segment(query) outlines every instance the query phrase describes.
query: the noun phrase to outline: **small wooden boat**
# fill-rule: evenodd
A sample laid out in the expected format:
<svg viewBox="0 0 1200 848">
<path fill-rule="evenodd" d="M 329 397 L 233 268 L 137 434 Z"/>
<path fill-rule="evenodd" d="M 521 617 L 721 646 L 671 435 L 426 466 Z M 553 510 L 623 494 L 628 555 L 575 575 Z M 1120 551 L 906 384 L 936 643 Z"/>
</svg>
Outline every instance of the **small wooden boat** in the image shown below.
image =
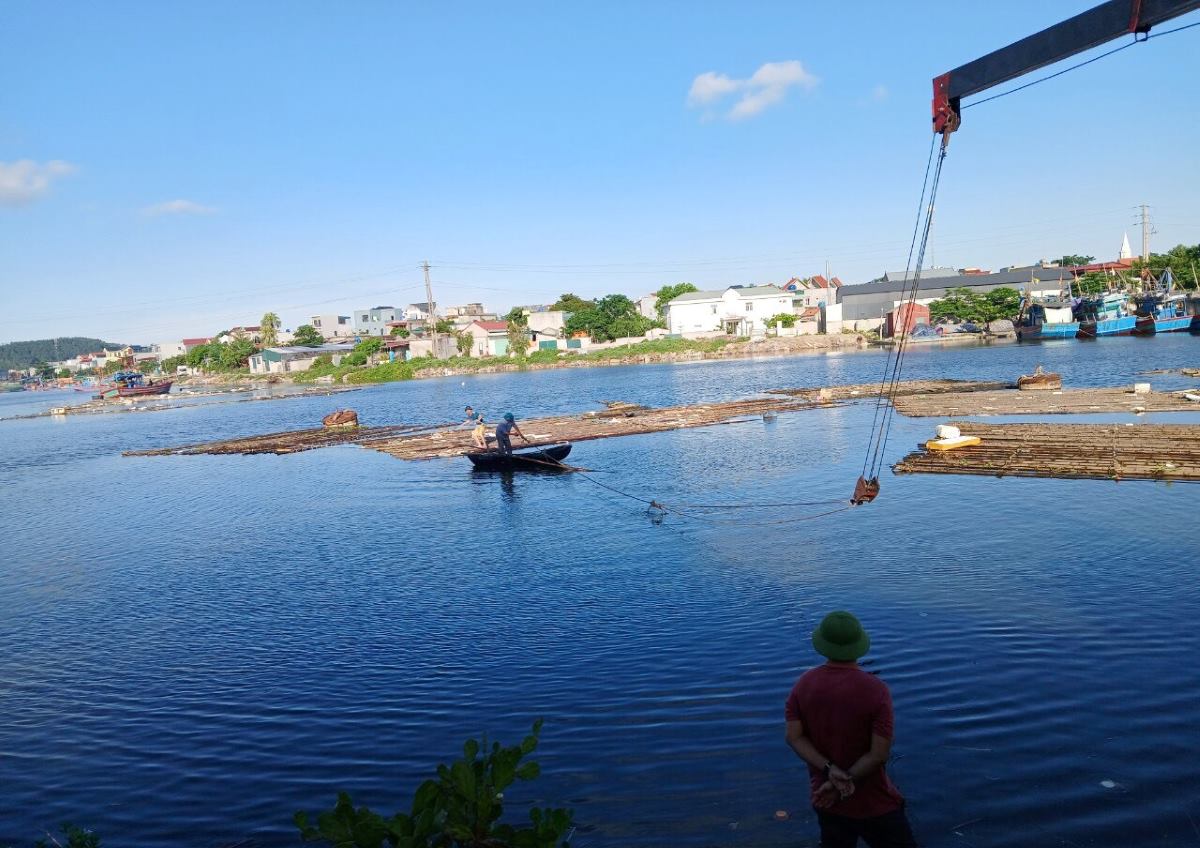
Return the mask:
<svg viewBox="0 0 1200 848">
<path fill-rule="evenodd" d="M 1024 391 L 1057 391 L 1062 389 L 1061 375 L 1054 373 L 1045 372 L 1040 364 L 1035 369 L 1034 374 L 1020 376 L 1017 381 L 1017 389 Z"/>
<path fill-rule="evenodd" d="M 340 427 L 357 427 L 359 422 L 356 411 L 348 409 L 339 409 L 334 412 L 327 415 L 322 419 L 323 426 L 327 428 Z"/>
<path fill-rule="evenodd" d="M 509 456 L 497 450 L 483 451 L 465 454 L 477 471 L 489 471 L 537 470 L 541 471 L 568 470 L 561 462 L 571 452 L 571 443 L 566 443 L 547 447 L 516 451 Z"/>
</svg>

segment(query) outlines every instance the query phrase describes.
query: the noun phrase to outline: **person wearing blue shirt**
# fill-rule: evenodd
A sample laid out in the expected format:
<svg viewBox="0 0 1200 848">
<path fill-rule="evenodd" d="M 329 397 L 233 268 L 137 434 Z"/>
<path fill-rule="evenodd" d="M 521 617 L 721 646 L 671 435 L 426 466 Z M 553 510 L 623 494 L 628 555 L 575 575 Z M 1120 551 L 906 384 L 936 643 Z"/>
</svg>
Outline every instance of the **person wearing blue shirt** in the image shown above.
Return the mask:
<svg viewBox="0 0 1200 848">
<path fill-rule="evenodd" d="M 529 440 L 520 430 L 515 421 L 514 415 L 510 412 L 504 414 L 502 422 L 496 428 L 495 432 L 497 443 L 497 448 L 501 454 L 511 456 L 513 451 L 510 440 L 510 433 L 515 432 L 519 436 L 528 444 Z"/>
</svg>

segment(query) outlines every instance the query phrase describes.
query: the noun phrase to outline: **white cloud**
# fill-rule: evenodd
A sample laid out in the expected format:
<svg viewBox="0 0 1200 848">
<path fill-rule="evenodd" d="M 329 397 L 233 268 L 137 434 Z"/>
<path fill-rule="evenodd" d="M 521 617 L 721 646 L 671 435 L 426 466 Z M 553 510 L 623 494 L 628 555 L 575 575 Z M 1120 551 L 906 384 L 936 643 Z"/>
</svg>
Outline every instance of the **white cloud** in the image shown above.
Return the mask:
<svg viewBox="0 0 1200 848">
<path fill-rule="evenodd" d="M 871 97 L 874 101 L 879 102 L 884 101 L 889 95 L 889 91 L 887 87 L 881 84 L 875 86 L 872 90 Z"/>
<path fill-rule="evenodd" d="M 704 105 L 719 99 L 725 95 L 737 90 L 743 83 L 743 81 L 734 80 L 725 75 L 712 72 L 707 72 L 699 75 L 694 79 L 688 95 L 688 105 Z"/>
<path fill-rule="evenodd" d="M 0 162 L 0 205 L 18 206 L 28 204 L 36 200 L 46 193 L 54 180 L 75 172 L 78 168 L 70 163 L 59 160 L 53 160 L 40 164 L 32 160 L 25 159 L 12 162 Z"/>
<path fill-rule="evenodd" d="M 736 79 L 711 71 L 700 74 L 693 80 L 687 100 L 689 106 L 694 107 L 711 105 L 731 94 L 741 91 L 741 95 L 724 116 L 731 120 L 740 120 L 757 115 L 769 107 L 782 101 L 792 87 L 810 91 L 819 83 L 819 79 L 805 69 L 799 60 L 763 64 L 747 79 Z"/>
<path fill-rule="evenodd" d="M 206 206 L 186 199 L 176 199 L 149 206 L 143 209 L 143 213 L 150 216 L 177 215 L 204 215 L 216 213 L 216 208 Z"/>
</svg>

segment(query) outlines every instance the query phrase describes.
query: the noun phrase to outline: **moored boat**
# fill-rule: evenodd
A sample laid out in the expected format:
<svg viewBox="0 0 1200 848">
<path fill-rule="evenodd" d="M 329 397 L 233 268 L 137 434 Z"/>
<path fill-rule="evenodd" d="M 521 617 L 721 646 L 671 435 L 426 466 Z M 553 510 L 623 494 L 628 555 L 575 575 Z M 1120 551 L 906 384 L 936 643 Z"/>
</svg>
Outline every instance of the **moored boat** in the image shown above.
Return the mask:
<svg viewBox="0 0 1200 848">
<path fill-rule="evenodd" d="M 96 399 L 109 399 L 119 397 L 135 397 L 168 394 L 173 384 L 171 380 L 156 381 L 152 379 L 147 381 L 142 373 L 134 371 L 121 371 L 113 375 L 111 384 L 104 385 L 99 393 L 93 396 Z"/>
<path fill-rule="evenodd" d="M 1141 335 L 1153 335 L 1159 333 L 1189 330 L 1193 325 L 1194 310 L 1190 308 L 1189 298 L 1183 293 L 1175 293 L 1174 278 L 1170 268 L 1166 268 L 1159 278 L 1150 280 L 1153 284 L 1141 295 L 1136 298 L 1136 324 L 1133 333 Z"/>
<path fill-rule="evenodd" d="M 488 471 L 537 470 L 541 471 L 570 470 L 560 462 L 571 452 L 571 443 L 562 444 L 524 450 L 506 454 L 496 450 L 483 451 L 465 454 L 477 471 Z"/>
<path fill-rule="evenodd" d="M 1128 295 L 1123 292 L 1110 292 L 1082 300 L 1076 308 L 1076 316 L 1079 321 L 1078 338 L 1095 338 L 1101 336 L 1130 335 L 1136 324 L 1136 317 L 1130 313 L 1128 306 Z"/>
<path fill-rule="evenodd" d="M 1080 325 L 1074 317 L 1070 301 L 1058 298 L 1045 298 L 1030 302 L 1027 308 L 1023 310 L 1016 327 L 1018 341 L 1058 338 L 1073 338 L 1077 335 Z"/>
</svg>

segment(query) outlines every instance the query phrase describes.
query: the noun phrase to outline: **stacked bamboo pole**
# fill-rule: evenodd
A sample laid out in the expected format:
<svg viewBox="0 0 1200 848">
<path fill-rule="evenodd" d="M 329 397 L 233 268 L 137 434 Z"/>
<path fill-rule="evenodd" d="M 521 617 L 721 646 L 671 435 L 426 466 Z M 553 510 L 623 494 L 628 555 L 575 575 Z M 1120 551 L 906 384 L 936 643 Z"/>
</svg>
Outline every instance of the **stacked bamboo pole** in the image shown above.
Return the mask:
<svg viewBox="0 0 1200 848">
<path fill-rule="evenodd" d="M 895 397 L 931 395 L 949 393 L 968 393 L 1009 388 L 1014 384 L 994 381 L 946 380 L 915 380 L 899 382 L 896 387 Z M 816 387 L 768 390 L 772 394 L 781 394 L 813 400 L 825 399 L 840 400 L 868 399 L 878 396 L 881 383 L 856 384 L 828 387 Z"/>
<path fill-rule="evenodd" d="M 1200 481 L 1200 425 L 1130 424 L 983 424 L 975 422 L 955 422 L 963 434 L 982 438 L 981 445 L 946 451 L 933 451 L 923 448 L 905 457 L 892 468 L 897 473 L 925 473 L 1068 478 Z"/>
<path fill-rule="evenodd" d="M 1100 388 L 1034 392 L 1011 390 L 983 391 L 897 396 L 894 407 L 901 414 L 914 417 L 991 416 L 998 415 L 1127 413 L 1182 411 L 1200 411 L 1200 402 L 1188 400 L 1183 393 L 1151 392 L 1140 394 L 1117 388 Z"/>
<path fill-rule="evenodd" d="M 366 443 L 373 439 L 384 439 L 423 428 L 412 425 L 395 425 L 380 427 L 356 427 L 316 428 L 265 434 L 242 438 L 164 448 L 123 452 L 124 456 L 155 456 L 211 454 L 283 454 L 348 443 Z"/>
<path fill-rule="evenodd" d="M 519 427 L 534 446 L 542 446 L 565 442 L 575 442 L 729 423 L 767 414 L 817 408 L 829 405 L 777 398 L 766 398 L 700 405 L 690 405 L 662 408 L 627 408 L 619 418 L 606 413 L 551 417 L 518 421 Z M 363 445 L 401 459 L 412 460 L 458 456 L 474 450 L 468 433 L 442 429 L 430 433 L 375 440 Z M 519 439 L 514 442 L 514 447 L 522 447 Z"/>
</svg>

